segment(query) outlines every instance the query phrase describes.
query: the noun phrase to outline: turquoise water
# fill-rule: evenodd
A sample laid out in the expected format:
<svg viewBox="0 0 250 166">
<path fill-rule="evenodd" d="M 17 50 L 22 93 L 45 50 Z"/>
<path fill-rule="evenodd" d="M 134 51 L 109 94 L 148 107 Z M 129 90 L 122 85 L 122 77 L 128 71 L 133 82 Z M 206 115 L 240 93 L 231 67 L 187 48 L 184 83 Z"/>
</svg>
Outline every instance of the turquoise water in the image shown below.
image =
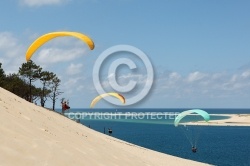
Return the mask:
<svg viewBox="0 0 250 166">
<path fill-rule="evenodd" d="M 88 126 L 97 131 L 107 133 L 108 128 L 112 129 L 113 132 L 111 136 L 154 150 L 164 153 L 180 157 L 216 165 L 228 166 L 241 165 L 250 165 L 250 127 L 233 127 L 227 126 L 223 127 L 215 126 L 194 126 L 187 128 L 182 126 L 178 127 L 173 127 L 174 117 L 164 115 L 154 118 L 149 118 L 145 116 L 138 116 L 137 119 L 133 116 L 125 116 L 124 113 L 133 112 L 137 113 L 140 112 L 144 113 L 153 112 L 170 113 L 167 115 L 174 115 L 174 113 L 182 112 L 187 109 L 120 109 L 116 110 L 104 109 L 72 109 L 71 112 L 79 113 L 88 112 L 106 112 L 113 115 L 105 118 L 96 115 L 97 118 L 83 116 L 85 117 L 79 121 L 84 125 Z M 235 114 L 250 113 L 250 109 L 203 109 L 211 114 Z M 196 131 L 199 136 L 196 140 L 197 142 L 198 153 L 191 153 L 191 146 L 190 142 L 185 134 L 186 130 L 191 131 Z M 203 120 L 198 116 L 190 116 L 185 119 L 187 121 Z M 223 119 L 229 117 L 215 116 L 211 116 L 211 119 Z M 124 116 L 116 115 L 114 114 L 122 112 Z"/>
<path fill-rule="evenodd" d="M 136 123 L 157 124 L 168 124 L 172 125 L 174 122 L 175 117 L 181 112 L 184 110 L 182 109 L 73 109 L 66 113 L 71 119 L 81 119 L 84 121 L 107 121 L 131 123 Z M 201 116 L 193 115 L 191 116 L 187 116 L 181 121 L 182 123 L 196 121 L 201 121 L 203 120 Z M 226 119 L 230 117 L 228 116 L 221 116 L 211 115 L 211 120 L 215 120 Z M 217 113 L 211 111 L 208 113 L 212 114 L 216 114 Z M 75 114 L 70 114 L 73 113 Z"/>
</svg>

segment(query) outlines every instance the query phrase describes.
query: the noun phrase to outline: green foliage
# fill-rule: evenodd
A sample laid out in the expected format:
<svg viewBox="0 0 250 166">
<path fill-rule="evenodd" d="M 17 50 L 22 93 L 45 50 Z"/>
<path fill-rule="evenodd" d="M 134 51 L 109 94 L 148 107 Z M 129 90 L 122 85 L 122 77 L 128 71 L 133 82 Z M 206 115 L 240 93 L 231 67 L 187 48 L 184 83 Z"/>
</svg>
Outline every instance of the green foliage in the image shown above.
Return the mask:
<svg viewBox="0 0 250 166">
<path fill-rule="evenodd" d="M 27 83 L 16 74 L 11 74 L 7 75 L 5 79 L 5 83 L 3 87 L 4 88 L 9 91 L 27 100 L 29 97 L 29 87 Z M 33 88 L 35 88 L 34 86 Z"/>
<path fill-rule="evenodd" d="M 0 86 L 1 88 L 4 84 L 5 76 L 6 78 L 4 70 L 2 68 L 2 64 L 0 61 Z"/>
<path fill-rule="evenodd" d="M 55 103 L 58 98 L 56 97 L 63 93 L 64 92 L 60 92 L 59 89 L 60 84 L 61 80 L 57 77 L 56 76 L 52 79 L 51 86 L 51 91 L 52 93 L 51 97 L 50 97 L 53 103 L 53 108 L 52 108 L 54 111 L 55 107 Z"/>
<path fill-rule="evenodd" d="M 27 63 L 23 63 L 19 69 L 18 74 L 13 74 L 5 75 L 5 73 L 3 69 L 2 68 L 2 63 L 0 63 L 0 86 L 13 93 L 31 102 L 35 101 L 40 100 L 41 106 L 45 107 L 45 103 L 47 100 L 47 98 L 51 98 L 51 99 L 53 103 L 53 111 L 55 108 L 55 103 L 57 99 L 57 96 L 61 94 L 63 92 L 59 92 L 60 79 L 52 72 L 46 71 L 42 71 L 42 68 L 34 63 L 33 61 L 28 61 Z M 33 85 L 34 81 L 38 81 L 39 79 L 42 85 L 41 87 L 37 87 Z"/>
<path fill-rule="evenodd" d="M 2 63 L 0 61 L 0 78 L 3 76 L 5 76 L 4 70 L 2 68 Z"/>
<path fill-rule="evenodd" d="M 28 80 L 29 82 L 29 101 L 32 102 L 33 102 L 32 97 L 33 99 L 32 94 L 32 82 L 36 81 L 40 77 L 39 73 L 41 73 L 42 69 L 41 67 L 37 65 L 31 60 L 27 62 L 22 64 L 22 65 L 19 69 L 19 73 L 23 78 Z"/>
<path fill-rule="evenodd" d="M 57 76 L 54 73 L 46 71 L 42 71 L 41 73 L 40 71 L 39 78 L 42 84 L 42 90 L 40 96 L 41 102 L 41 106 L 44 107 L 45 103 L 46 99 L 47 101 L 47 97 L 51 92 L 52 91 L 46 88 L 49 87 L 52 82 L 53 78 Z"/>
<path fill-rule="evenodd" d="M 19 69 L 19 74 L 25 78 L 26 78 L 30 81 L 33 82 L 39 78 L 39 74 L 42 70 L 42 68 L 34 63 L 31 59 L 30 61 L 27 62 L 22 64 L 22 65 Z"/>
</svg>

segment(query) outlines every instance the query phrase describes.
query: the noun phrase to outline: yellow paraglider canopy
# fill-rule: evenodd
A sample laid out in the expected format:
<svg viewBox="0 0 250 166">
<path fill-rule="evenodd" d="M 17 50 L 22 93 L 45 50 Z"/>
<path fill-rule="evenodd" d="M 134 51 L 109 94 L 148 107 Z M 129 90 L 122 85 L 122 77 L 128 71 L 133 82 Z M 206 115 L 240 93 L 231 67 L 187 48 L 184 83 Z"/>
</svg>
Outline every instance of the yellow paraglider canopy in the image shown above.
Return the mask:
<svg viewBox="0 0 250 166">
<path fill-rule="evenodd" d="M 57 37 L 70 36 L 75 37 L 81 40 L 87 44 L 92 51 L 94 48 L 94 42 L 87 36 L 81 33 L 75 32 L 63 31 L 59 31 L 61 32 L 53 32 L 45 34 L 39 37 L 31 44 L 26 53 L 26 61 L 29 61 L 35 51 L 44 44 L 50 40 Z"/>
<path fill-rule="evenodd" d="M 125 100 L 124 96 L 121 95 L 121 94 L 113 92 L 109 93 L 102 94 L 93 99 L 90 105 L 91 108 L 93 108 L 98 101 L 103 98 L 108 96 L 112 96 L 117 98 L 124 104 L 125 104 Z"/>
</svg>

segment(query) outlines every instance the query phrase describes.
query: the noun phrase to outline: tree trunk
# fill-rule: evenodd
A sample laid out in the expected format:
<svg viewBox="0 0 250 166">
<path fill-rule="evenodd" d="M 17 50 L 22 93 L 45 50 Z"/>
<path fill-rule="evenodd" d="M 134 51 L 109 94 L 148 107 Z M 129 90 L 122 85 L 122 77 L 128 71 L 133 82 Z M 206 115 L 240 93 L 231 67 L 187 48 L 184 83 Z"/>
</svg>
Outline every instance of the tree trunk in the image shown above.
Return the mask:
<svg viewBox="0 0 250 166">
<path fill-rule="evenodd" d="M 55 99 L 56 95 L 54 91 L 53 96 L 53 100 L 52 98 L 53 104 L 53 110 L 55 110 L 55 102 L 56 100 Z"/>
<path fill-rule="evenodd" d="M 32 91 L 31 89 L 32 89 L 31 85 L 32 86 L 31 82 L 33 81 L 30 79 L 30 83 L 29 88 L 30 86 L 30 92 L 29 101 L 32 102 L 32 93 L 31 95 Z"/>
</svg>

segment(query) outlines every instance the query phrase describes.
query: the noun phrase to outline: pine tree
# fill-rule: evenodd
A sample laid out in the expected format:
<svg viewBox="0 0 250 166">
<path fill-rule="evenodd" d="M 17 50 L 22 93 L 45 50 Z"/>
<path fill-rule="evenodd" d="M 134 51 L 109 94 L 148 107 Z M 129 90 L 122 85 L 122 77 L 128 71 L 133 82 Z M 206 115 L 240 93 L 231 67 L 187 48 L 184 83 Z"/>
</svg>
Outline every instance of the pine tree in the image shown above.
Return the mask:
<svg viewBox="0 0 250 166">
<path fill-rule="evenodd" d="M 55 103 L 58 98 L 56 97 L 63 93 L 64 92 L 60 92 L 59 89 L 60 84 L 61 80 L 57 77 L 54 77 L 52 81 L 51 88 L 52 94 L 51 99 L 53 103 L 53 110 L 55 110 Z"/>
<path fill-rule="evenodd" d="M 29 97 L 28 101 L 32 102 L 32 82 L 36 81 L 40 77 L 39 73 L 41 73 L 42 69 L 41 67 L 37 65 L 31 60 L 27 62 L 22 64 L 22 65 L 19 69 L 19 74 L 25 78 L 28 79 L 29 85 Z"/>
<path fill-rule="evenodd" d="M 46 88 L 49 87 L 53 80 L 56 76 L 54 73 L 46 71 L 42 71 L 40 74 L 40 80 L 42 84 L 42 92 L 40 97 L 41 99 L 41 106 L 44 107 L 45 105 L 46 99 L 47 101 L 47 97 L 51 92 L 52 91 L 48 89 L 50 88 Z"/>
<path fill-rule="evenodd" d="M 0 61 L 0 87 L 3 87 L 4 83 L 4 81 L 6 77 L 4 70 L 2 68 L 2 64 Z"/>
</svg>

